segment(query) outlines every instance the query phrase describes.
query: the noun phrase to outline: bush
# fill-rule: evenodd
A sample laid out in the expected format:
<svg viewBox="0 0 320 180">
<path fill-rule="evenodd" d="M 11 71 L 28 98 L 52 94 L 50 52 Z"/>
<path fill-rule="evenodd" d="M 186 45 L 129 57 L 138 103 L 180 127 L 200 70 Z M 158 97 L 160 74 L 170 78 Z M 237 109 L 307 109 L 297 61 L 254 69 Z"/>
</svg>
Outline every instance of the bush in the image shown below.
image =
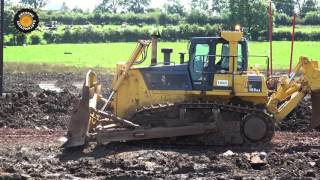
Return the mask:
<svg viewBox="0 0 320 180">
<path fill-rule="evenodd" d="M 227 16 L 223 17 L 217 16 L 209 16 L 201 12 L 197 11 L 193 11 L 189 14 L 188 14 L 185 20 L 186 23 L 191 24 L 197 24 L 202 25 L 209 24 L 213 25 L 214 24 L 230 24 L 230 22 Z"/>
<path fill-rule="evenodd" d="M 292 18 L 287 15 L 283 13 L 277 13 L 275 16 L 275 24 L 278 25 L 292 25 Z"/>
<path fill-rule="evenodd" d="M 208 16 L 200 12 L 196 11 L 192 11 L 186 18 L 186 22 L 189 24 L 204 24 L 208 23 Z"/>
<path fill-rule="evenodd" d="M 41 35 L 37 34 L 32 34 L 30 37 L 30 44 L 35 45 L 40 44 L 42 39 Z"/>
<path fill-rule="evenodd" d="M 320 33 L 318 32 L 304 33 L 306 32 L 296 32 L 295 35 L 295 40 L 298 41 L 319 41 L 320 39 Z M 291 32 L 283 32 L 279 31 L 281 32 L 275 32 L 273 35 L 273 40 L 280 40 L 291 41 L 292 37 Z"/>
<path fill-rule="evenodd" d="M 53 43 L 58 43 L 59 41 L 59 34 L 55 32 L 49 31 L 48 31 L 43 34 L 43 38 L 46 42 L 50 44 Z"/>
<path fill-rule="evenodd" d="M 162 39 L 166 41 L 186 40 L 190 39 L 192 37 L 198 37 L 213 36 L 217 36 L 217 35 L 219 31 L 219 26 L 214 25 L 212 26 L 207 24 L 206 26 L 202 27 L 201 27 L 197 25 L 181 24 L 183 25 L 175 26 L 168 26 L 167 28 L 163 29 L 162 35 Z"/>
<path fill-rule="evenodd" d="M 5 35 L 4 38 L 4 44 L 8 46 L 12 46 L 15 45 L 14 38 L 14 36 L 12 35 Z"/>
<path fill-rule="evenodd" d="M 179 15 L 175 14 L 172 15 L 161 13 L 158 18 L 159 20 L 159 24 L 162 25 L 167 25 L 172 24 L 170 25 L 175 25 L 179 24 L 179 20 L 181 19 Z"/>
<path fill-rule="evenodd" d="M 5 41 L 4 40 L 4 45 L 8 46 L 12 46 L 16 45 L 15 40 L 15 38 L 14 37 L 10 37 L 10 38 Z"/>
<path fill-rule="evenodd" d="M 109 24 L 116 25 L 120 25 L 126 23 L 130 25 L 146 24 L 150 25 L 159 24 L 166 26 L 167 25 L 175 25 L 187 23 L 190 24 L 206 25 L 207 24 L 228 24 L 232 23 L 230 18 L 227 13 L 222 16 L 216 16 L 208 15 L 204 13 L 199 11 L 194 10 L 185 16 L 180 16 L 176 14 L 169 14 L 157 12 L 153 12 L 136 14 L 132 13 L 114 14 L 103 12 L 87 13 L 89 12 L 70 12 L 48 11 L 39 11 L 39 17 L 41 17 L 41 22 L 44 22 L 46 24 L 51 24 L 52 21 L 56 21 L 59 23 L 69 25 L 87 25 L 85 24 L 104 25 Z M 308 12 L 305 17 L 302 19 L 298 17 L 297 20 L 297 24 L 316 25 L 320 24 L 320 12 Z M 283 13 L 275 13 L 275 25 L 292 25 L 292 17 L 288 16 Z M 6 22 L 6 27 L 10 25 L 11 21 Z M 11 28 L 13 31 L 14 29 L 12 26 Z M 14 14 L 14 10 L 11 14 Z"/>
<path fill-rule="evenodd" d="M 198 11 L 193 11 L 185 17 L 183 17 L 177 14 L 169 14 L 156 12 L 135 14 L 136 13 L 116 14 L 97 12 L 93 14 L 88 13 L 68 12 L 54 12 L 50 11 L 49 13 L 40 12 L 41 21 L 47 24 L 51 24 L 51 21 L 56 21 L 62 24 L 72 25 L 83 25 L 87 24 L 102 25 L 110 24 L 115 25 L 120 25 L 126 23 L 130 25 L 145 24 L 152 25 L 156 24 L 167 25 L 177 25 L 180 23 L 184 23 L 204 25 L 209 23 L 210 24 L 227 24 L 229 21 L 227 16 L 223 17 L 215 16 L 208 16 L 208 15 Z"/>
<path fill-rule="evenodd" d="M 320 41 L 320 33 L 316 32 L 311 32 L 309 35 L 310 39 L 308 40 L 315 41 Z"/>
<path fill-rule="evenodd" d="M 304 24 L 313 25 L 319 25 L 320 23 L 320 11 L 318 12 L 319 11 L 314 11 L 312 12 L 308 12 L 305 17 L 304 20 Z"/>
<path fill-rule="evenodd" d="M 17 44 L 15 45 L 21 45 L 26 44 L 26 35 L 22 33 L 18 33 L 20 34 L 17 34 L 16 38 L 16 42 Z"/>
<path fill-rule="evenodd" d="M 132 13 L 124 15 L 124 19 L 123 17 L 120 23 L 122 23 L 121 24 L 125 22 L 132 25 L 137 24 L 157 24 L 158 19 L 158 15 L 150 14 L 133 14 Z"/>
<path fill-rule="evenodd" d="M 42 38 L 48 42 L 46 43 L 88 43 L 111 42 L 134 42 L 140 39 L 150 39 L 152 27 L 136 27 L 125 26 L 121 28 L 113 29 L 115 28 L 105 29 L 96 28 L 89 26 L 85 28 L 77 28 L 73 30 L 66 30 L 61 33 L 50 32 L 45 32 Z M 188 40 L 192 37 L 208 37 L 217 36 L 220 31 L 221 27 L 220 25 L 213 25 L 207 24 L 204 26 L 186 24 L 182 24 L 178 26 L 173 26 L 173 25 L 162 28 L 161 40 L 166 41 L 171 41 Z M 307 33 L 301 32 L 296 32 L 295 37 L 296 41 L 313 41 L 320 40 L 320 33 L 318 32 Z M 246 35 L 251 40 L 257 41 L 261 41 L 268 40 L 268 31 L 261 31 L 256 34 L 251 33 Z M 285 31 L 273 32 L 273 39 L 277 41 L 278 40 L 291 40 L 291 32 Z M 31 40 L 32 44 L 35 41 Z"/>
<path fill-rule="evenodd" d="M 273 40 L 278 41 L 282 41 L 291 40 L 291 36 L 292 37 L 290 32 L 282 31 L 278 31 L 280 32 L 274 32 L 273 35 Z"/>
</svg>

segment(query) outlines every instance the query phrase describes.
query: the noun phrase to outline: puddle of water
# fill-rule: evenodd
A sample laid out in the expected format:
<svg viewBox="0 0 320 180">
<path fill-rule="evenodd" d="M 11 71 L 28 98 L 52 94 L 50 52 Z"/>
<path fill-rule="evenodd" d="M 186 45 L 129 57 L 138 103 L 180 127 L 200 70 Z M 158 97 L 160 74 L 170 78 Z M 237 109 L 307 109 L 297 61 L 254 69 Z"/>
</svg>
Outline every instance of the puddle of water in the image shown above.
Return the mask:
<svg viewBox="0 0 320 180">
<path fill-rule="evenodd" d="M 43 81 L 38 84 L 41 89 L 53 91 L 58 92 L 62 92 L 62 89 L 58 87 L 55 85 L 57 81 Z"/>
</svg>

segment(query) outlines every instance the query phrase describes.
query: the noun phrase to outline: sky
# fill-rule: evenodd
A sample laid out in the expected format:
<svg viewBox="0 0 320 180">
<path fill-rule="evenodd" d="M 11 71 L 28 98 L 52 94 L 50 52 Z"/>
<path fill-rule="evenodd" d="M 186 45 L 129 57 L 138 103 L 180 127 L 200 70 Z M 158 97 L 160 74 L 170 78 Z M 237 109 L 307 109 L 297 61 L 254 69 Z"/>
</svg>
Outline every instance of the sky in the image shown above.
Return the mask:
<svg viewBox="0 0 320 180">
<path fill-rule="evenodd" d="M 61 6 L 64 1 L 70 9 L 73 9 L 75 6 L 84 10 L 88 10 L 92 11 L 96 6 L 102 2 L 102 0 L 48 0 L 48 4 L 44 9 L 56 10 L 60 9 Z M 151 4 L 150 6 L 154 8 L 157 7 L 162 7 L 166 0 L 151 0 Z M 186 7 L 188 7 L 190 2 L 190 0 L 181 0 L 181 3 Z M 16 3 L 20 1 L 21 0 L 11 0 L 11 1 Z"/>
</svg>

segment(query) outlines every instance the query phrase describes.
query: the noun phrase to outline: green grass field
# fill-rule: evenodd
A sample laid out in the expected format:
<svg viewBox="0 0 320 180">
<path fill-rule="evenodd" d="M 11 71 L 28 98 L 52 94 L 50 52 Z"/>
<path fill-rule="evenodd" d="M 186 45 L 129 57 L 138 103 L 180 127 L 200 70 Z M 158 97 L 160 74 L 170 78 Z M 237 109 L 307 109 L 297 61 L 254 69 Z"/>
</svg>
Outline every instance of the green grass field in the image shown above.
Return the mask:
<svg viewBox="0 0 320 180">
<path fill-rule="evenodd" d="M 313 32 L 320 32 L 320 26 L 303 25 L 297 25 L 295 31 L 298 32 L 310 33 Z M 281 26 L 274 28 L 274 32 L 280 32 L 278 31 L 287 32 L 292 32 L 292 26 Z"/>
<path fill-rule="evenodd" d="M 19 62 L 26 63 L 47 64 L 70 65 L 80 67 L 100 67 L 113 68 L 119 62 L 125 62 L 129 57 L 135 47 L 136 43 L 106 43 L 104 44 L 66 44 L 44 45 L 32 45 L 24 47 L 20 46 L 7 46 L 4 51 L 5 62 Z M 274 56 L 273 55 L 274 60 L 273 64 L 275 69 L 285 69 L 288 67 L 289 61 L 291 42 L 285 41 L 274 42 L 273 46 Z M 296 63 L 298 59 L 301 55 L 320 60 L 320 55 L 319 50 L 320 46 L 320 42 L 296 42 L 294 53 L 294 62 Z M 159 46 L 159 61 L 163 59 L 163 56 L 160 51 L 160 48 L 166 47 L 170 47 L 174 49 L 173 58 L 177 63 L 179 60 L 179 55 L 178 53 L 182 51 L 187 52 L 187 42 L 164 43 L 160 41 Z M 249 42 L 249 55 L 260 55 L 267 56 L 269 53 L 269 43 L 265 42 Z M 250 58 L 249 60 L 251 65 L 259 65 L 258 67 L 262 69 L 266 68 L 264 58 Z M 148 55 L 149 56 L 144 65 L 148 65 L 150 62 L 150 49 Z"/>
</svg>

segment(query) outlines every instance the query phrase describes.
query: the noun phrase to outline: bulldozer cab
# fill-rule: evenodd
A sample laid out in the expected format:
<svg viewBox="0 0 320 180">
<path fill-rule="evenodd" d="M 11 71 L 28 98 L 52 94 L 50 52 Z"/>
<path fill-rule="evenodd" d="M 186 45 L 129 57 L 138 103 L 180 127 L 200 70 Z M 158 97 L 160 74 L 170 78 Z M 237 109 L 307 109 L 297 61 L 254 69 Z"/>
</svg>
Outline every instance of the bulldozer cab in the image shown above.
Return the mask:
<svg viewBox="0 0 320 180">
<path fill-rule="evenodd" d="M 190 59 L 189 64 L 189 69 L 194 91 L 195 90 L 210 91 L 220 87 L 214 87 L 213 82 L 215 74 L 231 74 L 237 71 L 240 72 L 247 71 L 248 65 L 248 55 L 247 40 L 243 38 L 236 43 L 228 41 L 222 37 L 196 37 L 191 39 L 190 43 L 189 54 Z M 231 67 L 236 66 L 236 69 Z"/>
</svg>

